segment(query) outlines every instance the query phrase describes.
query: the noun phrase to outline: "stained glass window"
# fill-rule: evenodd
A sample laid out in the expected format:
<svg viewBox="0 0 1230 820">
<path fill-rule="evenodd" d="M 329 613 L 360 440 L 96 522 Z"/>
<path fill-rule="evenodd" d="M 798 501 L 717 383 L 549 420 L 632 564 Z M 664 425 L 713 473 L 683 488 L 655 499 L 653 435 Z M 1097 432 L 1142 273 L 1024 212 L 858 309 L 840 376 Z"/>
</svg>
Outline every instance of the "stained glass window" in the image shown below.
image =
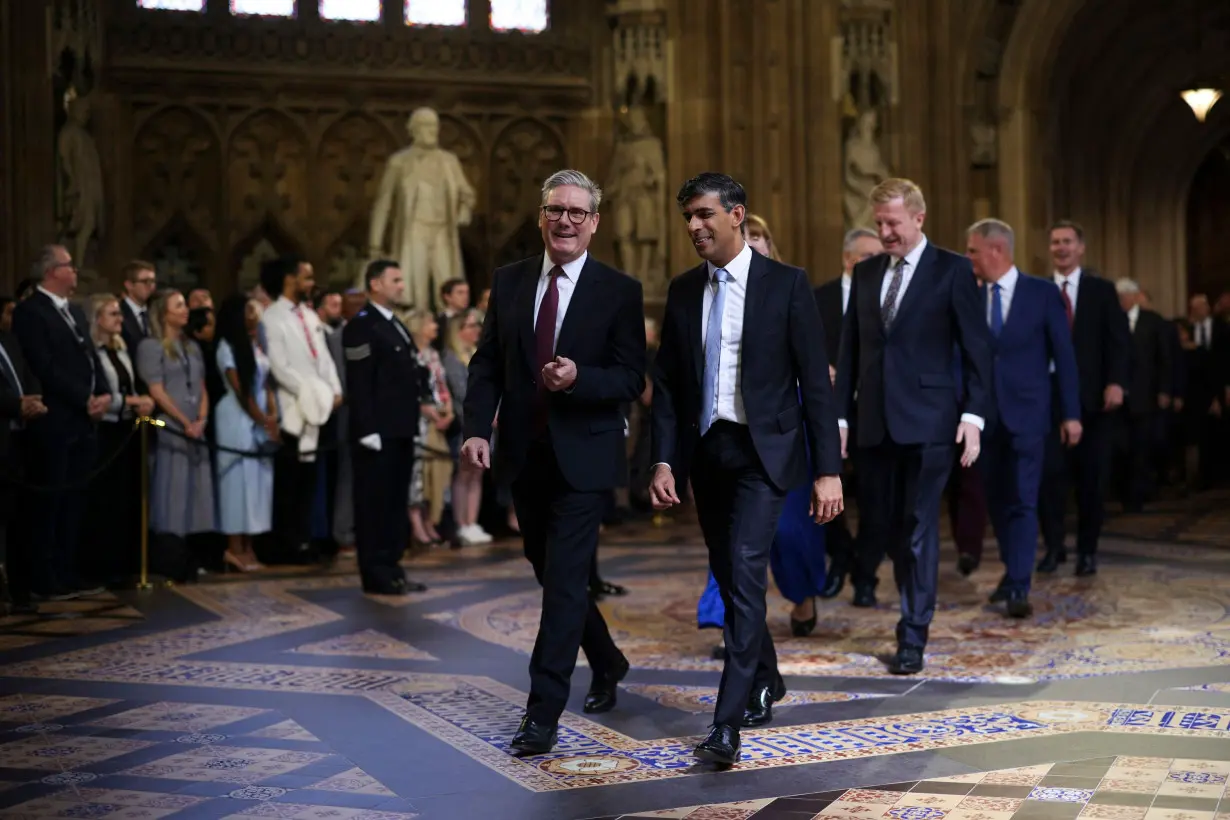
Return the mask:
<svg viewBox="0 0 1230 820">
<path fill-rule="evenodd" d="M 490 24 L 493 31 L 519 31 L 530 34 L 542 32 L 548 28 L 549 18 L 547 0 L 490 0 L 491 5 Z"/>
<path fill-rule="evenodd" d="M 382 10 L 381 0 L 320 0 L 319 12 L 321 19 L 333 21 L 351 21 L 374 22 L 381 20 Z"/>
<path fill-rule="evenodd" d="M 405 0 L 405 21 L 409 25 L 465 26 L 467 21 L 466 0 Z"/>
<path fill-rule="evenodd" d="M 239 15 L 295 17 L 295 0 L 230 0 L 230 7 L 232 14 Z"/>
<path fill-rule="evenodd" d="M 205 8 L 205 0 L 137 0 L 137 7 L 145 9 L 176 11 L 204 12 Z"/>
</svg>

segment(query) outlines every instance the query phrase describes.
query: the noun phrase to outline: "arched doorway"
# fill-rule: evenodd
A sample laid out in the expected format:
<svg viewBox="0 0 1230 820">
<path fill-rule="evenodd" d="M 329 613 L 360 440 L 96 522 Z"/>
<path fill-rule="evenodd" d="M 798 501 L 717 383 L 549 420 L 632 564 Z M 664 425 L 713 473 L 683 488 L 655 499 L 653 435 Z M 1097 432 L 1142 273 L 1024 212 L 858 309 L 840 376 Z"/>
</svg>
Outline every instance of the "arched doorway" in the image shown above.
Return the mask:
<svg viewBox="0 0 1230 820">
<path fill-rule="evenodd" d="M 1230 139 L 1211 152 L 1198 169 L 1192 183 L 1187 203 L 1187 293 L 1205 292 L 1214 300 L 1220 292 L 1230 289 L 1230 246 L 1225 242 L 1227 228 L 1230 224 Z"/>
</svg>

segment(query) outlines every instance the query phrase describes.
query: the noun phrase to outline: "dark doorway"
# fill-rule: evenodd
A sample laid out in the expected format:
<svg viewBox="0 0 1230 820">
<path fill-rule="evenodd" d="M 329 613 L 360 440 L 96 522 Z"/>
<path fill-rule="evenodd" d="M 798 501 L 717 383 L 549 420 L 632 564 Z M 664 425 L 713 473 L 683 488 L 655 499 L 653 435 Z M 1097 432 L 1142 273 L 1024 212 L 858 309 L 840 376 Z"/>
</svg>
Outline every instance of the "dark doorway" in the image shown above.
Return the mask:
<svg viewBox="0 0 1230 820">
<path fill-rule="evenodd" d="M 1227 228 L 1230 224 L 1230 141 L 1225 141 L 1208 156 L 1197 171 L 1189 194 L 1187 215 L 1188 231 L 1188 294 L 1205 292 L 1214 300 L 1221 293 L 1230 289 L 1230 245 L 1226 241 Z"/>
</svg>

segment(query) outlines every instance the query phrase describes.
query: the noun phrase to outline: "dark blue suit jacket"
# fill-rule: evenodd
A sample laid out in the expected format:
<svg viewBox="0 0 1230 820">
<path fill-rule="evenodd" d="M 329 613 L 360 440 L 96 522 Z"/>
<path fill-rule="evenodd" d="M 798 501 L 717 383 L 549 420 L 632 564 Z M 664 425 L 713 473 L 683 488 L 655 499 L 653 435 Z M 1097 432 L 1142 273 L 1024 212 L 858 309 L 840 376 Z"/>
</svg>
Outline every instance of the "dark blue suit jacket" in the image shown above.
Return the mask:
<svg viewBox="0 0 1230 820">
<path fill-rule="evenodd" d="M 993 356 L 994 392 L 997 420 L 1010 432 L 1017 435 L 1043 435 L 1050 429 L 1052 416 L 1050 362 L 1054 362 L 1061 417 L 1066 420 L 1081 419 L 1080 388 L 1072 339 L 1059 290 L 1050 281 L 1019 273 L 1001 335 L 990 339 Z M 986 317 L 987 286 L 979 288 Z"/>
<path fill-rule="evenodd" d="M 857 436 L 857 447 L 874 447 L 888 440 L 900 445 L 953 444 L 961 413 L 969 413 L 987 420 L 992 409 L 990 344 L 985 312 L 968 258 L 927 243 L 891 326 L 886 332 L 881 318 L 880 291 L 891 257 L 884 253 L 859 263 L 854 269 L 837 368 L 836 390 L 838 415 L 850 422 Z M 959 352 L 964 385 L 958 386 L 953 365 L 954 345 Z M 856 390 L 858 394 L 856 424 L 854 419 Z"/>
</svg>

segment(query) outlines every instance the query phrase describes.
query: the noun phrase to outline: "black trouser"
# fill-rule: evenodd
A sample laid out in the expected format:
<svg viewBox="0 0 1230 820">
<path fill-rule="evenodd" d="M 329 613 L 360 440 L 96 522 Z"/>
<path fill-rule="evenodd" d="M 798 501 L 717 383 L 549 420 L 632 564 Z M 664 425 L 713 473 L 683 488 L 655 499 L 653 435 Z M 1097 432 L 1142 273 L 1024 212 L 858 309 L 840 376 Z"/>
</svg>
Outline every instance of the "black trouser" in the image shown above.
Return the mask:
<svg viewBox="0 0 1230 820">
<path fill-rule="evenodd" d="M 114 584 L 137 572 L 139 561 L 141 502 L 140 489 L 140 446 L 131 421 L 104 422 L 98 426 L 98 467 L 109 461 L 105 469 L 95 477 L 89 488 L 85 520 L 90 542 L 88 549 L 82 550 L 80 568 L 86 577 L 110 584 Z"/>
<path fill-rule="evenodd" d="M 1152 468 L 1156 436 L 1156 418 L 1158 414 L 1154 412 L 1136 413 L 1121 408 L 1118 420 L 1118 429 L 1115 438 L 1114 459 L 1116 482 L 1119 498 L 1127 510 L 1139 509 L 1148 499 L 1154 486 Z"/>
<path fill-rule="evenodd" d="M 269 563 L 296 563 L 310 558 L 311 522 L 315 501 L 318 466 L 315 461 L 301 461 L 299 457 L 299 438 L 282 430 L 282 446 L 275 457 L 272 520 L 273 529 L 277 536 L 277 556 L 271 556 Z"/>
<path fill-rule="evenodd" d="M 553 447 L 547 439 L 532 443 L 522 472 L 512 484 L 512 496 L 523 539 L 524 551 L 542 588 L 541 622 L 529 666 L 531 685 L 526 714 L 537 723 L 555 724 L 565 709 L 578 650 L 583 650 L 595 677 L 603 676 L 622 659 L 600 611 L 588 595 L 588 581 L 598 542 L 599 530 L 607 495 L 604 491 L 580 492 L 571 487 L 560 472 Z"/>
<path fill-rule="evenodd" d="M 765 474 L 747 426 L 721 421 L 715 422 L 698 445 L 692 472 L 692 483 L 699 519 L 709 555 L 710 568 L 719 587 L 725 610 L 724 636 L 726 655 L 713 724 L 739 727 L 753 688 L 773 685 L 778 676 L 776 651 L 766 623 L 767 569 L 771 547 L 786 493 L 772 485 Z"/>
<path fill-rule="evenodd" d="M 410 438 L 382 438 L 382 448 L 377 452 L 356 443 L 351 449 L 357 559 L 364 589 L 375 592 L 386 591 L 405 576 L 399 563 L 409 539 L 408 498 L 415 454 L 414 440 Z"/>
<path fill-rule="evenodd" d="M 1048 553 L 1059 553 L 1065 549 L 1065 518 L 1069 487 L 1075 484 L 1078 515 L 1077 548 L 1079 553 L 1092 555 L 1096 553 L 1104 516 L 1103 504 L 1109 469 L 1110 439 L 1114 417 L 1101 412 L 1083 414 L 1081 440 L 1076 447 L 1066 448 L 1061 441 L 1059 424 L 1048 434 L 1044 459 L 1044 474 L 1038 505 L 1041 532 Z"/>
<path fill-rule="evenodd" d="M 79 587 L 77 568 L 80 534 L 86 507 L 86 486 L 88 477 L 95 465 L 97 441 L 93 431 L 70 435 L 57 428 L 49 428 L 40 424 L 40 429 L 29 431 L 26 441 L 26 476 L 30 484 L 44 487 L 67 488 L 54 492 L 30 492 L 21 510 L 31 516 L 29 532 L 33 550 L 30 581 L 31 590 L 43 596 L 72 591 Z"/>
<path fill-rule="evenodd" d="M 893 563 L 894 577 L 900 596 L 901 617 L 897 629 L 898 645 L 925 648 L 937 600 L 939 553 L 939 519 L 941 498 L 954 462 L 952 444 L 899 445 L 887 440 L 880 445 L 861 449 L 859 454 L 860 544 L 860 561 L 863 573 L 873 573 L 885 551 Z"/>
<path fill-rule="evenodd" d="M 18 506 L 28 502 L 28 494 L 22 491 L 19 484 L 24 478 L 25 432 L 11 431 L 8 452 L 0 462 L 0 564 L 5 567 L 9 586 L 8 590 L 13 603 L 26 604 L 30 603 L 30 588 L 32 564 L 29 536 L 32 520 L 29 509 Z"/>
</svg>

